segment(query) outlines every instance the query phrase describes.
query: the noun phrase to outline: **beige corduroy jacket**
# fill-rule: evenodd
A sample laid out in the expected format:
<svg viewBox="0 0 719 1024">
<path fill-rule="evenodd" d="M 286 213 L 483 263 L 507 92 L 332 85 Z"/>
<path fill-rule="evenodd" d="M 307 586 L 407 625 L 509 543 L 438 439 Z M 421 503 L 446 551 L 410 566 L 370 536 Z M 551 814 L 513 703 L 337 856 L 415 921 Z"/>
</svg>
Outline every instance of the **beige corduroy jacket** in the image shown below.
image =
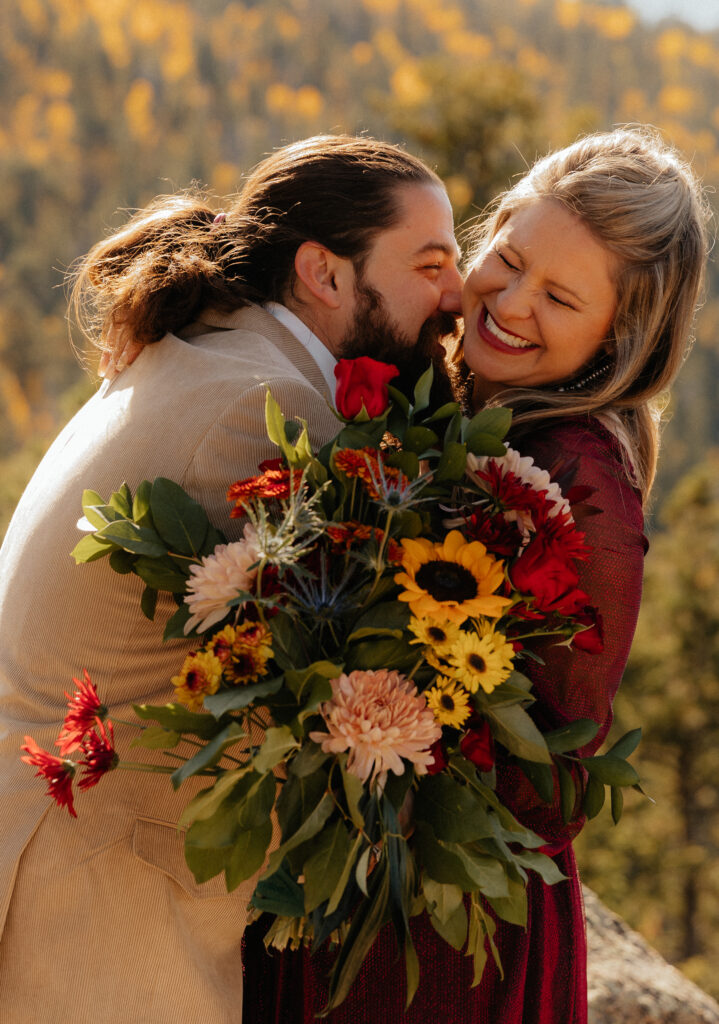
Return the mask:
<svg viewBox="0 0 719 1024">
<path fill-rule="evenodd" d="M 170 1024 L 222 1024 L 241 1021 L 241 942 L 249 882 L 228 896 L 221 876 L 198 888 L 186 866 L 175 823 L 190 794 L 184 787 L 174 795 L 167 776 L 115 770 L 91 790 L 76 795 L 77 820 L 51 803 L 33 769 L 20 761 L 20 746 L 28 733 L 45 749 L 53 749 L 74 677 L 87 670 L 116 722 L 133 719 L 132 703 L 164 703 L 172 699 L 171 676 L 177 673 L 190 644 L 181 640 L 161 643 L 163 624 L 173 605 L 160 603 L 154 624 L 144 618 L 138 606 L 143 584 L 136 576 L 115 575 L 105 559 L 77 567 L 69 554 L 77 542 L 82 490 L 89 487 L 106 497 L 125 480 L 133 490 L 142 479 L 166 476 L 178 482 L 204 505 L 213 522 L 230 538 L 238 538 L 239 525 L 230 519 L 226 491 L 231 481 L 255 473 L 260 460 L 278 455 L 265 433 L 264 408 L 267 384 L 287 417 L 306 418 L 314 444 L 327 440 L 337 429 L 324 377 L 305 349 L 275 318 L 257 306 L 226 315 L 208 314 L 187 341 L 171 334 L 150 347 L 110 385 L 105 384 L 64 429 L 43 460 L 20 501 L 0 555 L 0 1022 L 14 1024 L 39 1021 Z M 116 744 L 127 760 L 152 759 L 151 753 L 127 746 L 136 732 L 116 724 Z"/>
</svg>

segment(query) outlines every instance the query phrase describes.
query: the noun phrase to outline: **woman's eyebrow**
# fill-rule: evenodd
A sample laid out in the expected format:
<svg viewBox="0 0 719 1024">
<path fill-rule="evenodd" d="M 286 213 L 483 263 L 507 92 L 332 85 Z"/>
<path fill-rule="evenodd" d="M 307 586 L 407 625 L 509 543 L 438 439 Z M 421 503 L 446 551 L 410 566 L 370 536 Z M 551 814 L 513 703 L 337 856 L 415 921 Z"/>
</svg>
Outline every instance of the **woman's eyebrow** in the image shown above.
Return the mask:
<svg viewBox="0 0 719 1024">
<path fill-rule="evenodd" d="M 579 305 L 586 307 L 589 303 L 564 283 L 548 279 L 545 283 L 550 287 L 565 292 L 574 298 Z M 524 256 L 521 251 L 516 248 L 510 241 L 504 239 L 503 244 L 515 254 L 517 258 L 524 262 Z"/>
</svg>

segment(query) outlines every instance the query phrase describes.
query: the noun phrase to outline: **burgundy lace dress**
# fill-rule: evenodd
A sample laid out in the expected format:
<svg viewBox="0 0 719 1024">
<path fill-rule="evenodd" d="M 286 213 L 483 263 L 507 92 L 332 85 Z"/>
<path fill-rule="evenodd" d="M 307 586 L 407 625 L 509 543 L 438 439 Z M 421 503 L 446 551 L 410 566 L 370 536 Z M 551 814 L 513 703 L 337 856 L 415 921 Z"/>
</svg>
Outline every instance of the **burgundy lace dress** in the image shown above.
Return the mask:
<svg viewBox="0 0 719 1024">
<path fill-rule="evenodd" d="M 472 961 L 439 939 L 425 914 L 411 920 L 412 932 L 421 968 L 420 986 L 410 1007 L 405 1013 L 404 969 L 390 924 L 380 933 L 345 1002 L 325 1019 L 334 1024 L 437 1024 L 587 1024 L 585 925 L 581 892 L 571 842 L 584 824 L 582 817 L 564 825 L 558 806 L 542 803 L 516 766 L 499 764 L 499 794 L 519 819 L 547 840 L 547 849 L 568 879 L 549 887 L 530 872 L 528 928 L 499 922 L 495 937 L 505 974 L 502 980 L 490 955 L 480 985 L 471 989 Z M 612 720 L 612 702 L 622 676 L 634 632 L 640 602 L 643 558 L 646 548 L 640 499 L 626 477 L 616 440 L 594 419 L 563 419 L 516 445 L 563 485 L 566 476 L 572 476 L 572 486 L 592 489 L 588 502 L 595 514 L 576 517 L 594 552 L 583 565 L 581 584 L 603 616 L 605 638 L 603 654 L 591 654 L 556 646 L 544 650 L 545 666 L 529 662 L 542 727 L 553 728 L 575 718 L 589 718 L 601 724 L 599 734 L 581 753 L 592 754 L 604 740 Z M 326 980 L 332 953 L 266 952 L 262 943 L 263 928 L 260 921 L 246 932 L 244 955 L 244 1021 L 248 1024 L 310 1024 L 326 1002 Z"/>
</svg>

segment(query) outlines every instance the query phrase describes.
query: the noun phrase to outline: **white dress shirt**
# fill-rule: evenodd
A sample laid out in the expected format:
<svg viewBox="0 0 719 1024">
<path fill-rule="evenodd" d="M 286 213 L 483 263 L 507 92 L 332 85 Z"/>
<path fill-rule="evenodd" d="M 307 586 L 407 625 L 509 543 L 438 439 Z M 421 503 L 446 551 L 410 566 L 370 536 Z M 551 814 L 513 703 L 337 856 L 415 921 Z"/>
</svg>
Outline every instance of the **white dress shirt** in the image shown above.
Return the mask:
<svg viewBox="0 0 719 1024">
<path fill-rule="evenodd" d="M 311 329 L 297 316 L 282 304 L 275 302 L 266 302 L 263 308 L 281 322 L 306 349 L 318 365 L 327 384 L 329 394 L 333 401 L 337 382 L 335 376 L 334 371 L 337 361 L 334 355 Z"/>
</svg>

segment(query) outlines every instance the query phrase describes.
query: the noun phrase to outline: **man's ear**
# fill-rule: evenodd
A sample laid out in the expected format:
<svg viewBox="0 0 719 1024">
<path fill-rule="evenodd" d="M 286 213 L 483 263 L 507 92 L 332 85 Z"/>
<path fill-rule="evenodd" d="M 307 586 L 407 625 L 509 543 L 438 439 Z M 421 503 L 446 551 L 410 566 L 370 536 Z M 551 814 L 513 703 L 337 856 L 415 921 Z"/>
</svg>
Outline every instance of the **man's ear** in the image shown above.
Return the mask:
<svg viewBox="0 0 719 1024">
<path fill-rule="evenodd" d="M 331 309 L 339 309 L 344 303 L 348 287 L 354 292 L 354 273 L 350 259 L 338 257 L 324 246 L 316 242 L 306 241 L 300 245 L 295 255 L 294 266 L 297 277 L 315 298 Z"/>
</svg>

